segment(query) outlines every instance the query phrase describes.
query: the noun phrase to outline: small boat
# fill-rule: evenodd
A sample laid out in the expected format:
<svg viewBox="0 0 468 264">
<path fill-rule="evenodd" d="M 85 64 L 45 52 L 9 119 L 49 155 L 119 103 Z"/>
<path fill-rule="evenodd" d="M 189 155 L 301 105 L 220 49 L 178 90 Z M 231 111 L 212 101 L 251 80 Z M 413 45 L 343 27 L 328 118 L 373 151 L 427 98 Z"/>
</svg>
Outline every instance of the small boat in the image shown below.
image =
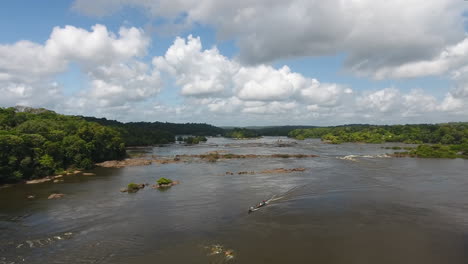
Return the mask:
<svg viewBox="0 0 468 264">
<path fill-rule="evenodd" d="M 257 205 L 254 207 L 253 206 L 249 208 L 248 212 L 249 214 L 260 209 L 262 207 L 266 206 L 268 203 L 268 201 L 263 201 L 261 202 Z"/>
</svg>

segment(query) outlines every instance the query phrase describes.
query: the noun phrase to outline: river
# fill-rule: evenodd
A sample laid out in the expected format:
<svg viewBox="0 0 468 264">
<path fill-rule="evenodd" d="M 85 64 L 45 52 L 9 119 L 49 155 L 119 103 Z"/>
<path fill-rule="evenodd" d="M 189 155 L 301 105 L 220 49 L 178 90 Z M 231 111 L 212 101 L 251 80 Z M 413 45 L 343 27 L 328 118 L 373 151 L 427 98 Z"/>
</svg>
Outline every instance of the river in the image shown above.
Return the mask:
<svg viewBox="0 0 468 264">
<path fill-rule="evenodd" d="M 413 264 L 450 263 L 468 263 L 468 161 L 459 159 L 436 159 L 390 158 L 382 155 L 393 151 L 382 148 L 401 144 L 324 144 L 317 140 L 296 141 L 288 138 L 267 137 L 253 140 L 236 140 L 210 137 L 207 143 L 193 146 L 174 145 L 137 149 L 146 155 L 173 156 L 180 154 L 201 154 L 211 151 L 238 154 L 317 154 L 316 158 L 265 158 L 221 160 L 212 163 L 199 161 L 120 168 L 97 168 L 92 171 L 96 176 L 73 175 L 64 177 L 64 182 L 21 185 L 0 189 L 0 263 L 127 263 L 138 264 L 161 263 L 318 263 L 409 263 Z M 136 193 L 122 193 L 118 190 L 131 182 L 153 184 L 161 177 L 179 180 L 180 184 L 163 191 L 146 187 Z M 248 214 L 247 208 L 272 197 L 279 198 L 254 213 Z M 288 173 L 259 173 L 274 168 L 305 168 L 305 170 Z M 50 193 L 65 193 L 63 199 L 47 200 Z M 255 172 L 255 174 L 237 174 L 242 171 Z M 278 145 L 278 139 L 288 144 Z M 36 199 L 28 199 L 27 195 L 34 195 Z"/>
</svg>

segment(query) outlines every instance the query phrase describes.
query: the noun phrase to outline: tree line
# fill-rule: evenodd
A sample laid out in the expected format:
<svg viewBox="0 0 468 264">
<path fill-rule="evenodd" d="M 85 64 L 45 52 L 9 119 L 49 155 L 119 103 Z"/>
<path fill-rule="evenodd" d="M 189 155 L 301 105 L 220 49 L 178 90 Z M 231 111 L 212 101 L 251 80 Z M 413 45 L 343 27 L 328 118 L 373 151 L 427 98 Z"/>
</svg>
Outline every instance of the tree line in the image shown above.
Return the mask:
<svg viewBox="0 0 468 264">
<path fill-rule="evenodd" d="M 224 134 L 224 129 L 206 124 L 191 123 L 181 124 L 157 122 L 137 122 L 123 123 L 118 121 L 101 118 L 62 115 L 46 109 L 41 108 L 37 109 L 28 107 L 12 107 L 8 108 L 0 108 L 0 183 L 10 183 L 63 173 L 67 170 L 76 169 L 88 169 L 98 162 L 126 158 L 126 146 L 144 146 L 170 143 L 175 142 L 175 135 L 195 135 L 188 138 L 186 143 L 192 144 L 207 140 L 204 136 L 215 136 Z"/>
<path fill-rule="evenodd" d="M 97 162 L 122 158 L 126 155 L 124 142 L 119 132 L 115 129 L 90 122 L 78 117 L 61 115 L 45 109 L 21 108 L 0 108 L 0 183 L 8 183 L 62 173 L 67 169 L 73 168 L 82 169 L 89 169 Z"/>
<path fill-rule="evenodd" d="M 351 142 L 377 143 L 392 142 L 398 142 L 418 144 L 426 143 L 437 144 L 460 144 L 468 142 L 468 123 L 447 123 L 445 124 L 426 124 L 404 125 L 351 125 L 328 127 L 321 127 L 305 129 L 298 129 L 290 132 L 289 136 L 297 139 L 318 138 L 334 143 Z"/>
<path fill-rule="evenodd" d="M 406 152 L 397 153 L 402 156 L 407 156 L 429 158 L 454 158 L 459 157 L 464 158 L 468 158 L 468 123 L 446 123 L 444 124 L 427 124 L 405 125 L 386 125 L 382 126 L 372 125 L 350 125 L 330 127 L 321 127 L 305 129 L 298 129 L 290 132 L 288 136 L 302 140 L 308 138 L 321 138 L 323 141 L 334 144 L 339 144 L 345 142 L 380 143 L 391 142 L 398 142 L 416 144 L 420 144 L 419 146 Z"/>
<path fill-rule="evenodd" d="M 83 117 L 85 120 L 94 122 L 117 129 L 121 134 L 127 146 L 142 146 L 172 143 L 174 143 L 177 135 L 208 136 L 216 136 L 224 134 L 224 129 L 207 124 L 201 123 L 190 123 L 180 124 L 164 122 L 134 122 L 124 123 L 117 121 L 104 118 L 87 117 Z"/>
</svg>

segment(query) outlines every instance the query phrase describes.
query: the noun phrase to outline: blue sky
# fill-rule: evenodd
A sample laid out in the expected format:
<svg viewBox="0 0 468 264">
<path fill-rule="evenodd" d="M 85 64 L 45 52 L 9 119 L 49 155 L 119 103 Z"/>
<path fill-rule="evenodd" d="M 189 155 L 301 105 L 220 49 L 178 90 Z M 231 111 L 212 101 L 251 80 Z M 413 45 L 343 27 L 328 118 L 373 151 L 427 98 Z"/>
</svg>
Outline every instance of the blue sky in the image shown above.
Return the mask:
<svg viewBox="0 0 468 264">
<path fill-rule="evenodd" d="M 468 67 L 468 42 L 466 38 L 466 2 L 447 0 L 393 2 L 383 1 L 310 1 L 306 3 L 302 1 L 213 1 L 123 0 L 17 1 L 4 0 L 0 10 L 0 88 L 5 96 L 0 101 L 1 106 L 26 105 L 49 108 L 61 113 L 91 115 L 126 121 L 208 122 L 218 125 L 257 125 L 290 124 L 331 125 L 346 123 L 408 123 L 468 121 L 468 78 L 464 77 Z M 127 35 L 118 33 L 123 29 L 133 33 Z"/>
</svg>

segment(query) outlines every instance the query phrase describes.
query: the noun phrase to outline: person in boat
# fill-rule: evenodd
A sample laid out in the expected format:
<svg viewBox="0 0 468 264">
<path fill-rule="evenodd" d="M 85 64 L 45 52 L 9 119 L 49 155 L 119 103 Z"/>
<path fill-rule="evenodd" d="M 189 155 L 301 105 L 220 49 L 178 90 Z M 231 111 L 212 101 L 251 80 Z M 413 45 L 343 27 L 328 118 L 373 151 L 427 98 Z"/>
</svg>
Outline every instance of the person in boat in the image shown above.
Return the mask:
<svg viewBox="0 0 468 264">
<path fill-rule="evenodd" d="M 264 207 L 263 206 L 267 205 L 267 201 L 264 200 L 261 202 L 255 207 L 251 206 L 253 207 L 250 207 L 248 212 L 250 213 L 260 208 L 260 207 Z"/>
</svg>

